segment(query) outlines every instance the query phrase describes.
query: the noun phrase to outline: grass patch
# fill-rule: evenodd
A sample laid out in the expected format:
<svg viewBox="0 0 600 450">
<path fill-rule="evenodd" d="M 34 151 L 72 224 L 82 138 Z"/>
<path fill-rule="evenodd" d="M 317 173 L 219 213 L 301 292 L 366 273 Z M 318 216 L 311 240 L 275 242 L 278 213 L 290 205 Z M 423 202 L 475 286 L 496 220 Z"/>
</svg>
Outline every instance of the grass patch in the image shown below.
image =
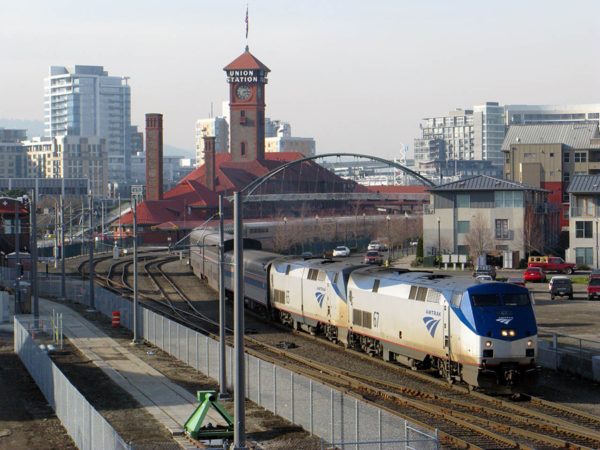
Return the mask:
<svg viewBox="0 0 600 450">
<path fill-rule="evenodd" d="M 587 285 L 589 280 L 589 276 L 579 275 L 577 276 L 572 276 L 571 279 L 572 283 L 575 284 L 583 284 Z"/>
</svg>

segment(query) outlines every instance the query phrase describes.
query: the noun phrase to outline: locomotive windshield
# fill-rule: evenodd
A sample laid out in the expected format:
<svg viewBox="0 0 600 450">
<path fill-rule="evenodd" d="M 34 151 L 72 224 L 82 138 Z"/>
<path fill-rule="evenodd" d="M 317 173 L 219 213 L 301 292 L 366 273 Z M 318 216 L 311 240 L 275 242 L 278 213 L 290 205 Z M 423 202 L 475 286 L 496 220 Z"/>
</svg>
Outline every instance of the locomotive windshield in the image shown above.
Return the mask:
<svg viewBox="0 0 600 450">
<path fill-rule="evenodd" d="M 528 294 L 524 293 L 506 293 L 502 295 L 498 294 L 471 294 L 472 305 L 476 307 L 499 306 L 503 305 L 506 306 L 525 306 L 530 304 L 530 298 Z"/>
</svg>

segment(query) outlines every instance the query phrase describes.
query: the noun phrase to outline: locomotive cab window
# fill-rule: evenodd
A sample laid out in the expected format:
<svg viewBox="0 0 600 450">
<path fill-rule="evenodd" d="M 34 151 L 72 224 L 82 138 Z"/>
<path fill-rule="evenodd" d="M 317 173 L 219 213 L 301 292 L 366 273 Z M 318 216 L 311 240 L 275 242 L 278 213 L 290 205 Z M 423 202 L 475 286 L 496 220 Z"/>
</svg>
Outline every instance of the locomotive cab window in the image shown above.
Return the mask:
<svg viewBox="0 0 600 450">
<path fill-rule="evenodd" d="M 499 295 L 495 294 L 472 294 L 471 297 L 472 302 L 475 307 L 495 306 L 499 306 L 501 304 Z"/>
<path fill-rule="evenodd" d="M 374 293 L 378 292 L 379 287 L 380 285 L 380 281 L 379 279 L 375 279 L 373 284 L 372 291 Z"/>
<path fill-rule="evenodd" d="M 522 293 L 524 294 L 504 294 L 504 304 L 508 306 L 526 306 L 531 303 L 529 294 Z"/>
<path fill-rule="evenodd" d="M 309 269 L 307 277 L 307 279 L 312 280 L 317 280 L 318 274 L 318 269 Z"/>
<path fill-rule="evenodd" d="M 285 274 L 288 275 L 289 275 L 290 271 L 290 265 L 287 265 Z"/>
</svg>

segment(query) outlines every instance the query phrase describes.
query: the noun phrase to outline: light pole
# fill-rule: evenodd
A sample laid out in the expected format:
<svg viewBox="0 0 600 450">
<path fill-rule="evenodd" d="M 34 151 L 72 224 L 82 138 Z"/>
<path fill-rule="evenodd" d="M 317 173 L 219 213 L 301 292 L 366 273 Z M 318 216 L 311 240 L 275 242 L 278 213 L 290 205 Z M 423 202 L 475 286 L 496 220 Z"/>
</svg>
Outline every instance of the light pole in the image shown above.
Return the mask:
<svg viewBox="0 0 600 450">
<path fill-rule="evenodd" d="M 94 255 L 94 232 L 93 213 L 94 215 L 93 206 L 93 195 L 91 190 L 88 195 L 89 201 L 89 226 L 90 230 L 89 253 L 89 286 L 90 294 L 89 292 L 90 304 L 90 311 L 95 311 L 95 303 L 94 280 L 94 265 L 93 261 Z"/>
<path fill-rule="evenodd" d="M 14 241 L 15 243 L 15 267 L 16 271 L 15 282 L 15 313 L 20 315 L 21 311 L 20 278 L 21 277 L 20 258 L 20 212 L 19 208 L 22 201 L 22 197 L 15 198 L 15 223 L 14 221 L 15 229 L 15 237 Z"/>
<path fill-rule="evenodd" d="M 389 215 L 390 214 L 386 215 L 387 229 L 388 252 L 388 264 L 391 259 L 391 249 L 390 230 L 390 223 L 391 219 Z"/>
<path fill-rule="evenodd" d="M 133 194 L 132 199 L 133 227 L 133 268 L 134 272 L 133 289 L 133 335 L 132 344 L 139 344 L 137 331 L 138 313 L 138 266 L 137 243 L 137 194 Z"/>
<path fill-rule="evenodd" d="M 121 203 L 120 192 L 118 195 L 118 209 L 119 213 L 118 224 L 119 242 L 119 246 L 122 247 L 122 238 L 121 219 Z"/>
<path fill-rule="evenodd" d="M 286 242 L 287 240 L 287 217 L 285 216 L 283 217 L 284 227 L 284 235 Z M 289 248 L 286 248 L 286 254 L 289 254 Z"/>
<path fill-rule="evenodd" d="M 33 300 L 32 311 L 33 315 L 36 320 L 39 316 L 39 301 L 37 279 L 37 266 L 38 262 L 37 251 L 37 219 L 36 212 L 37 190 L 34 188 L 31 199 L 30 206 L 30 239 L 31 271 L 31 288 Z"/>
<path fill-rule="evenodd" d="M 60 248 L 61 268 L 61 298 L 66 301 L 66 285 L 65 262 L 65 235 L 64 212 L 63 197 L 61 194 L 59 198 L 60 218 L 60 224 L 61 244 Z"/>
<path fill-rule="evenodd" d="M 441 267 L 441 221 L 440 217 L 437 217 L 438 231 L 438 254 L 439 262 L 438 260 L 439 266 L 440 269 Z"/>
<path fill-rule="evenodd" d="M 223 203 L 222 205 L 223 196 L 219 195 L 219 279 L 219 366 L 219 399 L 230 398 L 227 390 L 226 357 L 226 312 L 224 276 L 224 226 Z"/>
<path fill-rule="evenodd" d="M 319 223 L 319 217 L 317 213 L 315 216 L 315 221 L 316 231 L 315 236 L 316 234 L 317 241 L 319 245 L 316 247 L 319 249 L 319 253 L 321 248 L 320 242 Z"/>
</svg>

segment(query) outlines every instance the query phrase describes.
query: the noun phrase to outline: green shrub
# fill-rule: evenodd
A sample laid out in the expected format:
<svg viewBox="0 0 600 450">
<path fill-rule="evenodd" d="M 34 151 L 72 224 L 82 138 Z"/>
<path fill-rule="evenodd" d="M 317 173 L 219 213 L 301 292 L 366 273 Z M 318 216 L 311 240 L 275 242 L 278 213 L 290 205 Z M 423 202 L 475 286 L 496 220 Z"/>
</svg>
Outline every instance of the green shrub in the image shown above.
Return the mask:
<svg viewBox="0 0 600 450">
<path fill-rule="evenodd" d="M 580 265 L 578 265 L 577 269 L 580 270 L 590 270 L 590 267 L 588 265 L 584 264 Z"/>
</svg>

